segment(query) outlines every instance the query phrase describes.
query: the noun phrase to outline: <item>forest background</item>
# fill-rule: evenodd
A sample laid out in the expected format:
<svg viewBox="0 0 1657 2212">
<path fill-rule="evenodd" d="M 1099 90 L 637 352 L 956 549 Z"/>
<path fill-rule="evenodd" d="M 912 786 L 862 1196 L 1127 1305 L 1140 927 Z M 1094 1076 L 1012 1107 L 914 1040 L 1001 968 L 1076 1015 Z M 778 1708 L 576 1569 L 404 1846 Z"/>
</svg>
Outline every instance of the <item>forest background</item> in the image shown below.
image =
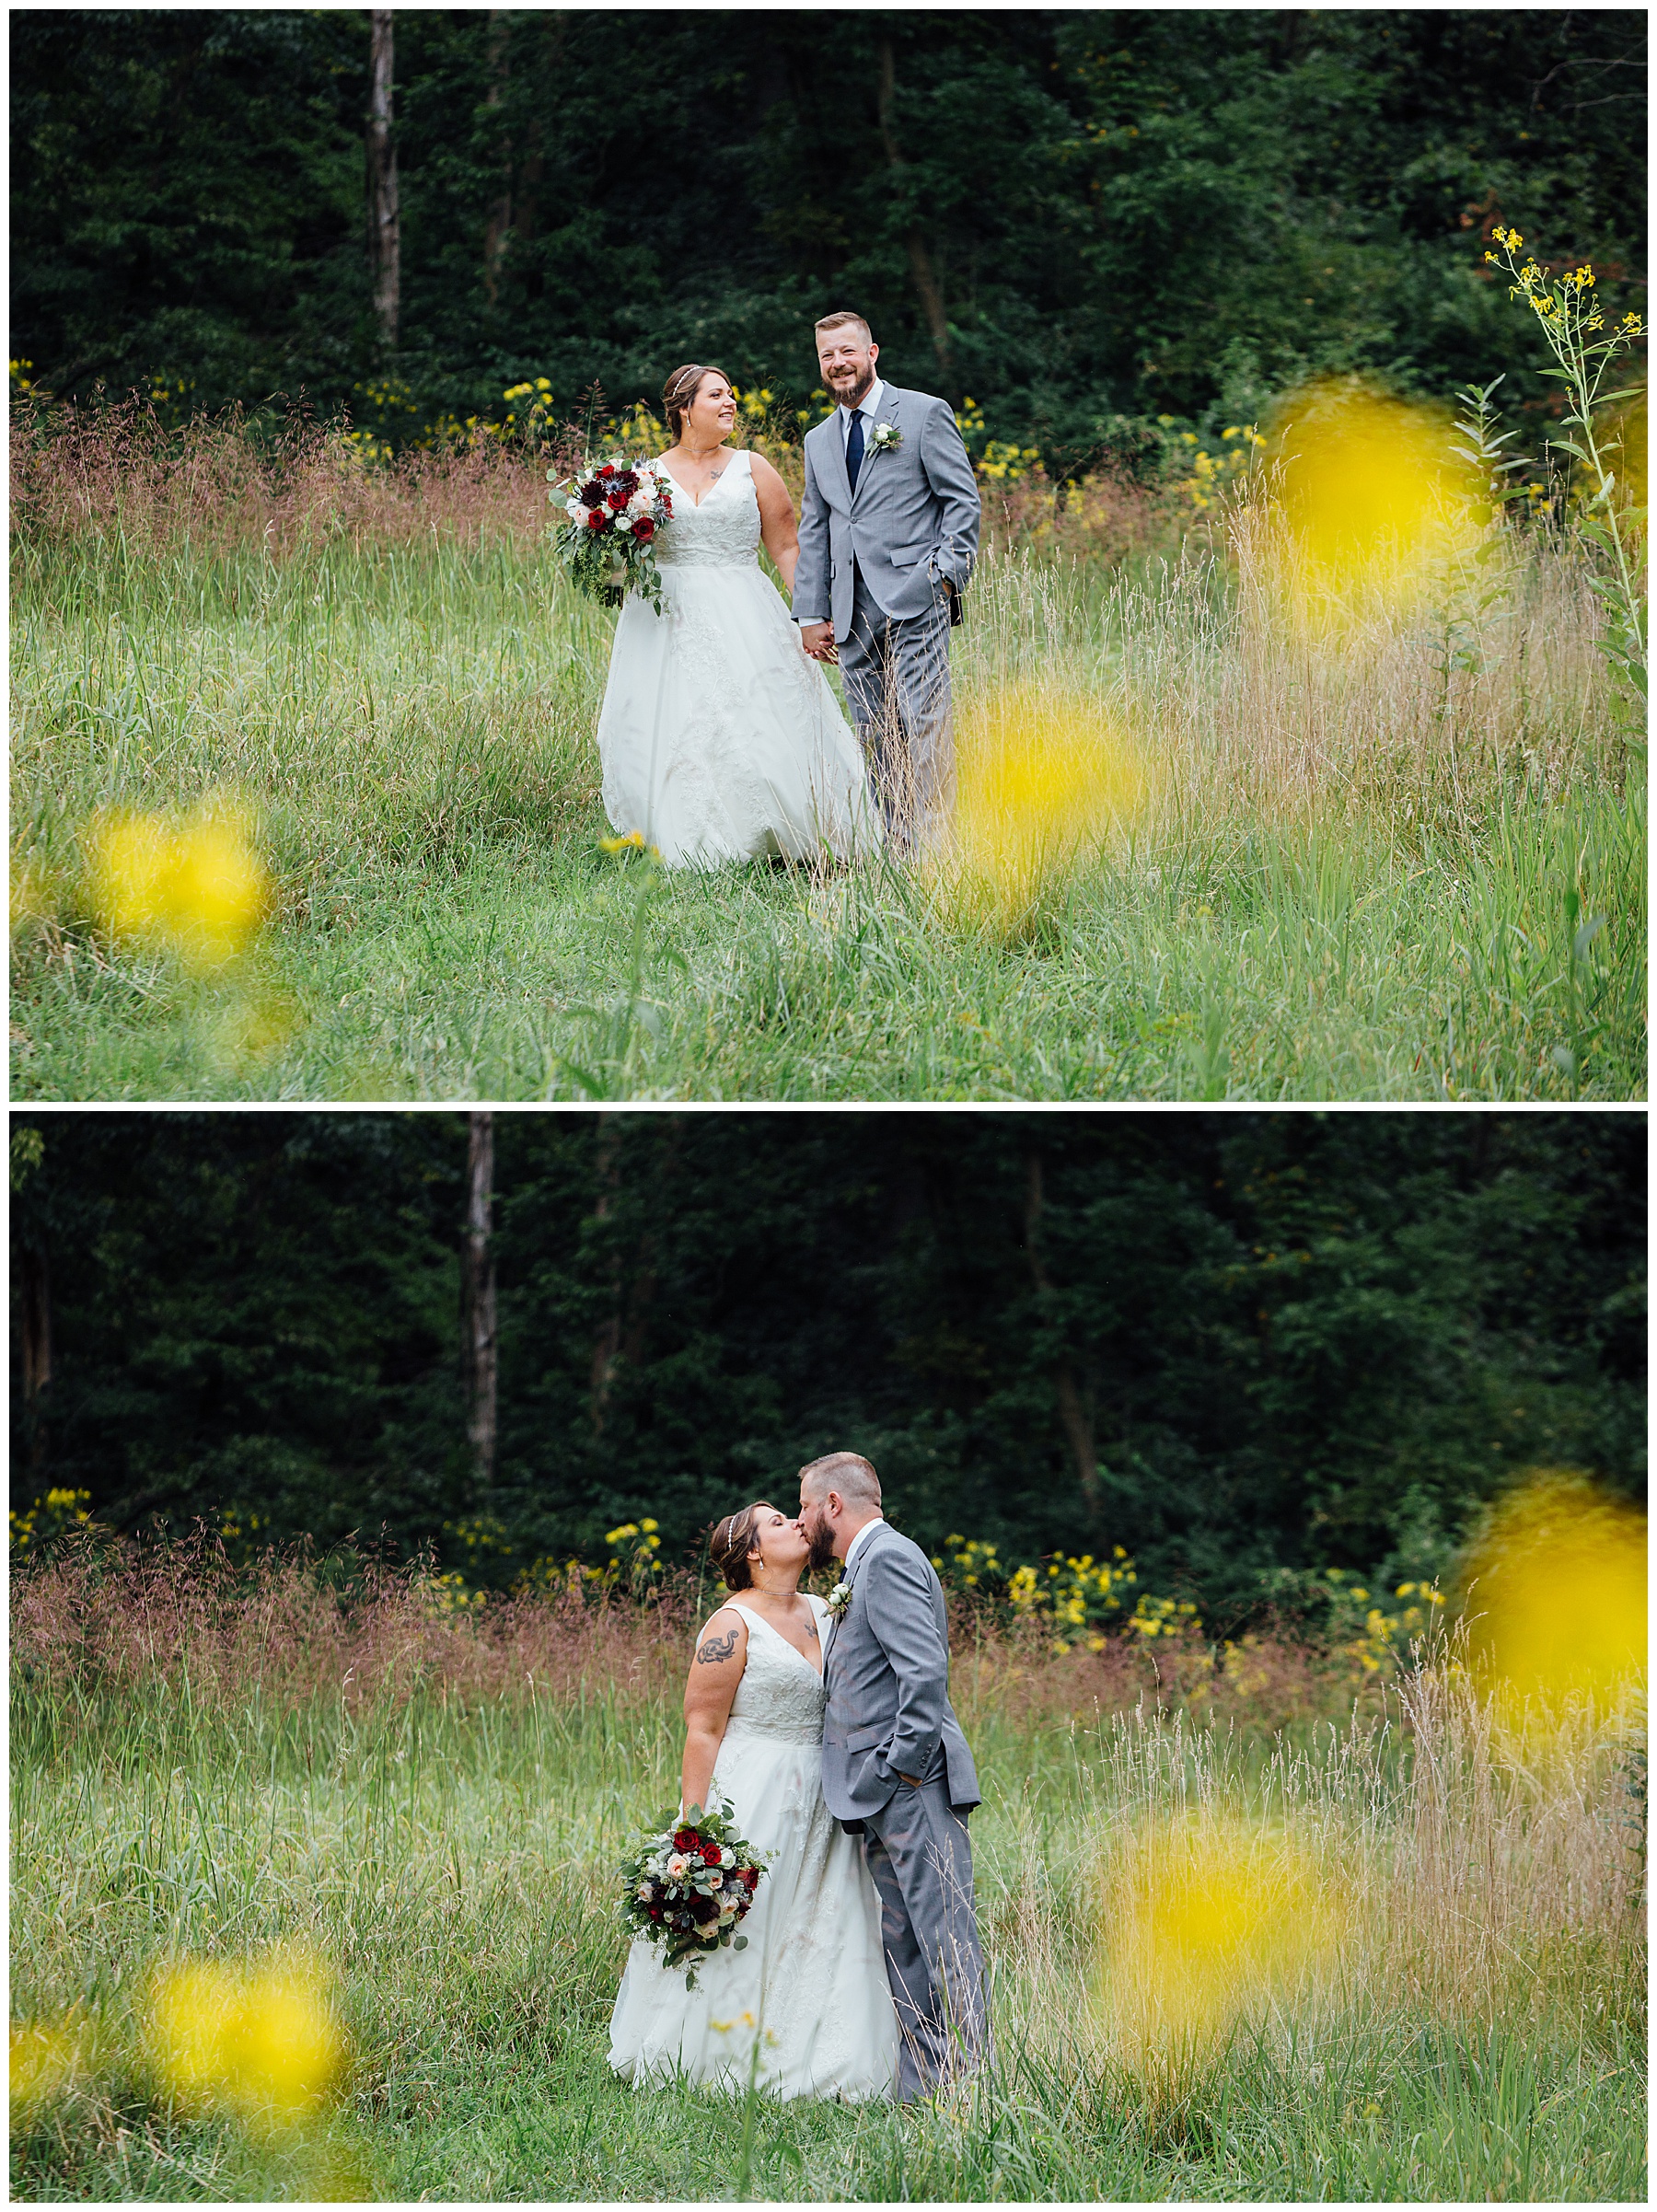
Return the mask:
<svg viewBox="0 0 1657 2212">
<path fill-rule="evenodd" d="M 1192 1596 L 1222 1626 L 1331 1565 L 1393 1581 L 1443 1572 L 1487 1500 L 1529 1469 L 1575 1467 L 1631 1496 L 1643 1487 L 1645 1118 L 1640 1115 L 856 1115 L 29 1114 L 13 1119 L 13 1510 L 54 1488 L 87 1490 L 95 1518 L 122 1530 L 203 1518 L 239 1548 L 304 1534 L 328 1543 L 354 1531 L 404 1557 L 427 1545 L 470 1585 L 509 1586 L 539 1558 L 603 1559 L 617 1523 L 658 1521 L 665 1562 L 689 1558 L 713 1518 L 758 1495 L 789 1504 L 798 1465 L 830 1447 L 864 1450 L 879 1466 L 896 1518 L 931 1548 L 959 1534 L 1018 1554 L 1127 1548 L 1146 1588 Z M 479 1422 L 478 1338 L 490 1338 L 487 1422 Z"/>
<path fill-rule="evenodd" d="M 1318 370 L 1355 370 L 1437 396 L 1513 358 L 1504 287 L 1482 258 L 1497 221 L 1561 241 L 1643 306 L 1645 17 L 1640 10 L 396 11 L 394 61 L 373 128 L 368 11 L 20 10 L 11 14 L 13 351 L 29 382 L 65 398 L 140 389 L 169 421 L 225 404 L 344 410 L 395 446 L 448 422 L 504 418 L 503 391 L 541 375 L 562 415 L 597 382 L 612 407 L 655 397 L 678 360 L 715 360 L 741 383 L 804 400 L 817 380 L 807 338 L 815 316 L 850 303 L 871 317 L 893 375 L 983 410 L 982 437 L 1040 449 L 1050 474 L 1161 450 L 1155 419 L 1250 421 L 1267 396 Z M 1538 364 L 1512 373 L 1504 398 L 1558 411 Z"/>
</svg>

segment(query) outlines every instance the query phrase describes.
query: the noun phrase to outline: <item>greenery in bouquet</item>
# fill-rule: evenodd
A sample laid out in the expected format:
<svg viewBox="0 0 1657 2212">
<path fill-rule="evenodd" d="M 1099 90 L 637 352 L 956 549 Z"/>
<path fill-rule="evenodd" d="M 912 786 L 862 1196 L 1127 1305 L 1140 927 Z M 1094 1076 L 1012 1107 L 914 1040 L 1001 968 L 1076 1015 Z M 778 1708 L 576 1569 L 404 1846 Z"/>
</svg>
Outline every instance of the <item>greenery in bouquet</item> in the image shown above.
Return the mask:
<svg viewBox="0 0 1657 2212">
<path fill-rule="evenodd" d="M 706 1811 L 693 1804 L 682 1815 L 636 1837 L 622 1863 L 620 1917 L 631 1934 L 665 1946 L 666 1966 L 686 1968 L 687 1989 L 695 1989 L 697 1964 L 718 1948 L 746 1949 L 747 1938 L 736 1932 L 751 1907 L 766 1862 L 736 1831 L 728 1809 L 716 1802 Z"/>
<path fill-rule="evenodd" d="M 549 469 L 549 501 L 562 514 L 555 523 L 558 553 L 577 589 L 604 604 L 617 605 L 630 587 L 661 614 L 662 589 L 654 542 L 662 526 L 672 518 L 673 483 L 666 472 L 647 460 L 632 461 L 618 455 L 596 466 L 586 462 L 573 480 L 560 480 Z"/>
</svg>

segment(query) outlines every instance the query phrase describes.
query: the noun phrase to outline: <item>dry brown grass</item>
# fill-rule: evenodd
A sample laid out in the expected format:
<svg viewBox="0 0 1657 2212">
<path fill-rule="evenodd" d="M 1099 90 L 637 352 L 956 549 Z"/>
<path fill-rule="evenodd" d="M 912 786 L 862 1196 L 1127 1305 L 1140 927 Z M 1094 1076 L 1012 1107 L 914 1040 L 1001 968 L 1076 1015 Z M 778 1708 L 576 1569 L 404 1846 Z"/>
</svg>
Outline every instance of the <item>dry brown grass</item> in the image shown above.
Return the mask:
<svg viewBox="0 0 1657 2212">
<path fill-rule="evenodd" d="M 546 468 L 572 469 L 579 457 L 573 431 L 549 448 L 478 434 L 386 458 L 365 459 L 342 426 L 293 414 L 277 432 L 256 426 L 235 409 L 169 429 L 145 403 L 132 401 L 97 408 L 54 405 L 21 411 L 13 427 L 10 483 L 14 527 L 37 540 L 62 542 L 120 532 L 135 550 L 181 547 L 186 540 L 210 553 L 259 544 L 279 560 L 334 539 L 353 547 L 408 546 L 429 538 L 469 545 L 493 539 L 531 545 L 549 525 Z M 1012 483 L 983 479 L 985 548 L 1113 562 L 1176 539 L 1167 504 L 1107 471 L 1064 485 L 1037 470 Z M 743 425 L 739 435 L 776 464 L 798 505 L 805 478 L 801 446 L 766 426 Z"/>
<path fill-rule="evenodd" d="M 100 409 L 53 408 L 15 423 L 10 449 L 13 528 L 37 540 L 62 542 L 120 532 L 133 550 L 177 549 L 187 541 L 211 554 L 258 544 L 281 559 L 337 540 L 358 551 L 376 546 L 409 546 L 430 539 L 469 545 L 492 539 L 532 543 L 548 525 L 546 462 L 524 446 L 484 439 L 407 451 L 391 463 L 365 461 L 342 428 L 295 415 L 274 434 L 260 435 L 236 410 L 169 431 L 146 406 L 134 402 Z"/>
<path fill-rule="evenodd" d="M 353 1553 L 319 1562 L 301 1546 L 237 1564 L 215 1538 L 160 1544 L 78 1535 L 12 1577 L 13 1657 L 90 1692 L 188 1681 L 196 1707 L 235 1708 L 254 1693 L 281 1708 L 340 1699 L 353 1708 L 403 1702 L 417 1692 L 497 1697 L 534 1693 L 565 1704 L 599 1685 L 625 1704 L 677 1703 L 699 1615 L 696 1581 L 681 1574 L 639 1603 L 560 1585 L 463 1604 L 421 1563 L 395 1564 Z M 1189 1629 L 1155 1639 L 1112 1636 L 1100 1650 L 1056 1651 L 1037 1621 L 1002 1625 L 991 1611 L 956 1602 L 952 1611 L 952 1695 L 968 1725 L 993 1717 L 1022 1730 L 1117 1714 L 1183 1715 L 1257 1732 L 1350 1713 L 1354 1700 L 1374 1706 L 1370 1681 L 1345 1652 L 1325 1650 L 1284 1630 L 1257 1633 L 1217 1650 Z"/>
<path fill-rule="evenodd" d="M 188 1682 L 197 1709 L 236 1708 L 254 1694 L 282 1708 L 339 1699 L 353 1708 L 401 1704 L 417 1692 L 488 1697 L 534 1693 L 567 1702 L 586 1684 L 602 1683 L 624 1702 L 651 1703 L 678 1680 L 691 1611 L 679 1590 L 646 1605 L 593 1603 L 564 1590 L 500 1598 L 476 1613 L 461 1607 L 423 1569 L 351 1555 L 338 1578 L 300 1551 L 265 1554 L 246 1567 L 233 1563 L 218 1542 L 203 1538 L 168 1546 L 91 1540 L 75 1541 L 12 1578 L 13 1662 L 37 1666 L 60 1683 L 98 1692 Z"/>
</svg>

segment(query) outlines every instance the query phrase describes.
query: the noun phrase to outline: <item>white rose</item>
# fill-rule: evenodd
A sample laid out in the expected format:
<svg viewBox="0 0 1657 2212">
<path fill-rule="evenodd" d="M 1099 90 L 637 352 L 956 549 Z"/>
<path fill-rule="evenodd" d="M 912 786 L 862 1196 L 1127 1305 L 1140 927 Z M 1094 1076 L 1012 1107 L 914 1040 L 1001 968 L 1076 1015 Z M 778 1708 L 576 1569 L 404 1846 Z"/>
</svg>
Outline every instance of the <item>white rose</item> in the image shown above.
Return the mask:
<svg viewBox="0 0 1657 2212">
<path fill-rule="evenodd" d="M 682 1855 L 676 1854 L 668 1859 L 666 1870 L 668 1877 L 676 1881 L 681 1879 L 686 1872 L 689 1862 Z"/>
<path fill-rule="evenodd" d="M 734 1867 L 736 1861 L 736 1854 L 729 1847 L 722 1847 L 721 1858 L 721 1866 L 726 1868 Z"/>
<path fill-rule="evenodd" d="M 636 1894 L 640 1900 L 649 1902 L 654 1894 L 654 1886 L 649 1881 L 640 1882 L 637 1888 Z"/>
</svg>

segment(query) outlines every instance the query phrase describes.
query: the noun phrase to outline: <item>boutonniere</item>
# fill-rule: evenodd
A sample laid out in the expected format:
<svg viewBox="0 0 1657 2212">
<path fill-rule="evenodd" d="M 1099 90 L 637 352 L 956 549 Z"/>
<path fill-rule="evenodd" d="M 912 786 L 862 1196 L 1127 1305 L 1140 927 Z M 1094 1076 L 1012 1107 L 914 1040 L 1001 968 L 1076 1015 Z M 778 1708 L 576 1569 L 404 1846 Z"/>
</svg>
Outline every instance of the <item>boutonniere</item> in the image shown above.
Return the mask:
<svg viewBox="0 0 1657 2212">
<path fill-rule="evenodd" d="M 876 424 L 870 441 L 873 450 L 877 451 L 895 449 L 902 444 L 902 432 L 896 424 L 889 422 L 881 422 Z"/>
<path fill-rule="evenodd" d="M 848 1581 L 841 1579 L 829 1592 L 826 1601 L 827 1608 L 832 1619 L 838 1622 L 843 1616 L 848 1606 L 852 1593 L 852 1586 Z"/>
</svg>

